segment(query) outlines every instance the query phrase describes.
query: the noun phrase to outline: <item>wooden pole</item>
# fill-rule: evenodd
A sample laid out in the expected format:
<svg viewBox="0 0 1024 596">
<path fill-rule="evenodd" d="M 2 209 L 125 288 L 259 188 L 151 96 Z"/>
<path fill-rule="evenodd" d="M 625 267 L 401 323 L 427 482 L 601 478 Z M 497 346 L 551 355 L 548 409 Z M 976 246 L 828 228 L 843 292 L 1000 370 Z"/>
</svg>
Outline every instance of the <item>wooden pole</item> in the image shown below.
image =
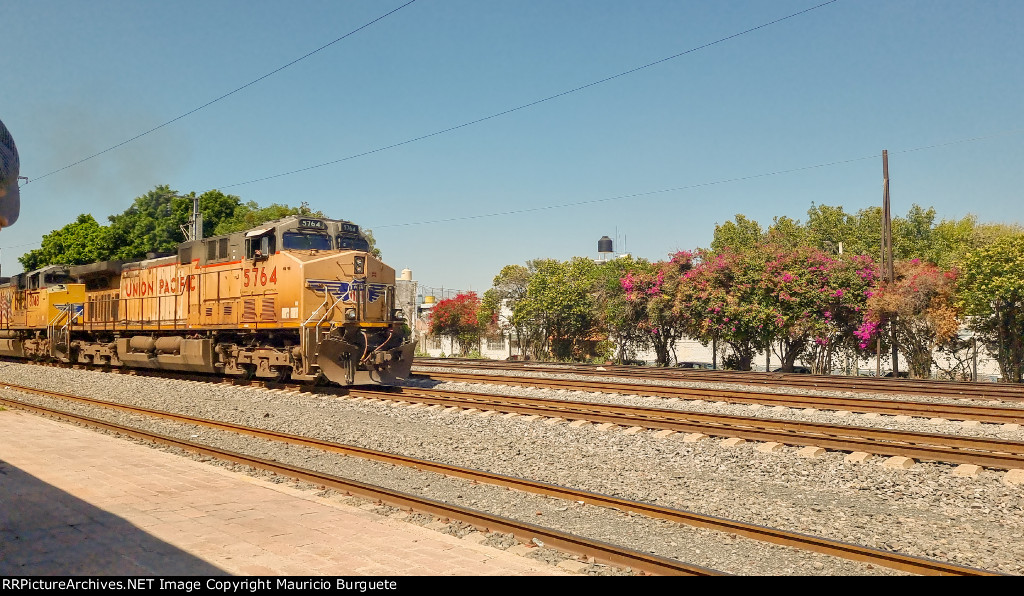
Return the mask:
<svg viewBox="0 0 1024 596">
<path fill-rule="evenodd" d="M 884 212 L 883 231 L 885 238 L 883 242 L 885 251 L 886 281 L 890 284 L 894 282 L 894 271 L 893 244 L 890 209 L 889 180 L 887 151 L 883 149 L 883 208 Z M 895 315 L 890 322 L 890 330 L 893 374 L 894 378 L 898 378 L 898 351 L 895 322 Z"/>
</svg>

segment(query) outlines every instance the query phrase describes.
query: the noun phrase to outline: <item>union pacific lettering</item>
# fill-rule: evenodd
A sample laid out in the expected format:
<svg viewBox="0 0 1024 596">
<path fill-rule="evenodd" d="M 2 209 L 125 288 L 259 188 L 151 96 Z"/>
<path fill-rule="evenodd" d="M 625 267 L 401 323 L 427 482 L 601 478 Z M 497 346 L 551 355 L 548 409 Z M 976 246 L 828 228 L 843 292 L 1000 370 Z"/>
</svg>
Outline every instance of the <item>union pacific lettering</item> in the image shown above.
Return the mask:
<svg viewBox="0 0 1024 596">
<path fill-rule="evenodd" d="M 141 297 L 159 295 L 173 295 L 183 294 L 186 290 L 195 291 L 197 287 L 196 275 L 181 275 L 168 279 L 161 278 L 155 281 L 127 280 L 122 284 L 125 297 Z"/>
</svg>

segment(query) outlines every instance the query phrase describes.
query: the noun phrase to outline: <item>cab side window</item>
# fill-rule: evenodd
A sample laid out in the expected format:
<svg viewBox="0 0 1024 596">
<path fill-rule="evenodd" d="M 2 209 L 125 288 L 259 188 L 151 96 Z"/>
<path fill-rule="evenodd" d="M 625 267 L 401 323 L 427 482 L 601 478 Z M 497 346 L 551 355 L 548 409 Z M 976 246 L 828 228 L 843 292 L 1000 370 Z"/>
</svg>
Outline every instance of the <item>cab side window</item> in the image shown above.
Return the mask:
<svg viewBox="0 0 1024 596">
<path fill-rule="evenodd" d="M 273 235 L 265 235 L 259 237 L 247 238 L 245 242 L 246 258 L 253 260 L 263 259 L 268 257 L 276 251 L 276 243 Z"/>
</svg>

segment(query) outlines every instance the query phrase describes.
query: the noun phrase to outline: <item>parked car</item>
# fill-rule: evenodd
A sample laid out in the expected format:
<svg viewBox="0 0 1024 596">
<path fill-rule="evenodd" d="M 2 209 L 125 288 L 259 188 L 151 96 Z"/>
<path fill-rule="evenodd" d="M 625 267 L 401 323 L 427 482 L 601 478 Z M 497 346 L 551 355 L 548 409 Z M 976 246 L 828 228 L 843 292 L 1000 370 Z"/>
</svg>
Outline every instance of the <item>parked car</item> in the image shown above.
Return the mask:
<svg viewBox="0 0 1024 596">
<path fill-rule="evenodd" d="M 789 372 L 804 374 L 809 374 L 813 371 L 808 367 L 802 366 L 794 366 L 792 371 Z M 778 368 L 771 371 L 776 373 L 785 372 L 782 368 Z"/>
<path fill-rule="evenodd" d="M 676 366 L 680 368 L 695 369 L 714 369 L 714 365 L 712 363 L 704 362 L 685 361 L 683 362 L 678 362 Z"/>
<path fill-rule="evenodd" d="M 909 372 L 907 371 L 899 371 L 898 373 L 898 377 L 901 378 L 909 378 Z M 884 375 L 884 377 L 888 377 L 891 378 L 894 376 L 892 370 Z"/>
</svg>

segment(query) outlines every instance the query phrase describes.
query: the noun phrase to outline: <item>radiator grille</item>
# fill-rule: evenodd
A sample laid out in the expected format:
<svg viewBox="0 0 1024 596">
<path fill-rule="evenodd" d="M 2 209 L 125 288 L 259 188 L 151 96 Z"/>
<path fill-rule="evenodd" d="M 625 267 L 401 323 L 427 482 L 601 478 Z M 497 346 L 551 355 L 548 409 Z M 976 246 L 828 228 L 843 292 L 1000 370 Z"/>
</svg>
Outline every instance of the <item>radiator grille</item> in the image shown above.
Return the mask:
<svg viewBox="0 0 1024 596">
<path fill-rule="evenodd" d="M 247 298 L 243 300 L 242 322 L 256 322 L 256 302 L 254 298 Z"/>
<path fill-rule="evenodd" d="M 276 321 L 276 301 L 274 296 L 264 296 L 262 299 L 260 315 L 260 321 Z"/>
</svg>

